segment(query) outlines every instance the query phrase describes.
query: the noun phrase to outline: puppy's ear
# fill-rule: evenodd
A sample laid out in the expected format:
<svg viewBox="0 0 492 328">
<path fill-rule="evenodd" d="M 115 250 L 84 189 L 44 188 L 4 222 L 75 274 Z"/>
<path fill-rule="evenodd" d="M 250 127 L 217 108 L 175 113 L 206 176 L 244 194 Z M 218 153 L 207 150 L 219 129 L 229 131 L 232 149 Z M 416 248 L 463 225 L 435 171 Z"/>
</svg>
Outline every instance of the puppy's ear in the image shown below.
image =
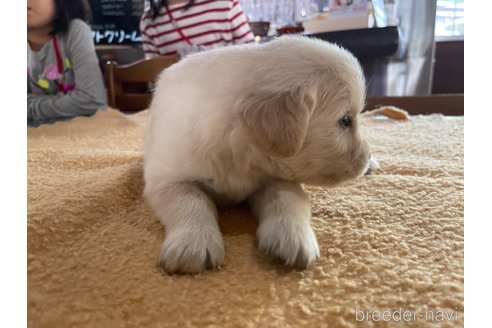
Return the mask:
<svg viewBox="0 0 492 328">
<path fill-rule="evenodd" d="M 309 119 L 314 107 L 314 101 L 311 96 L 299 90 L 295 90 L 290 92 L 274 93 L 264 92 L 252 94 L 240 102 L 240 109 L 243 121 L 254 137 L 261 148 L 274 156 L 281 157 L 287 157 L 295 155 L 302 147 L 307 131 Z"/>
</svg>

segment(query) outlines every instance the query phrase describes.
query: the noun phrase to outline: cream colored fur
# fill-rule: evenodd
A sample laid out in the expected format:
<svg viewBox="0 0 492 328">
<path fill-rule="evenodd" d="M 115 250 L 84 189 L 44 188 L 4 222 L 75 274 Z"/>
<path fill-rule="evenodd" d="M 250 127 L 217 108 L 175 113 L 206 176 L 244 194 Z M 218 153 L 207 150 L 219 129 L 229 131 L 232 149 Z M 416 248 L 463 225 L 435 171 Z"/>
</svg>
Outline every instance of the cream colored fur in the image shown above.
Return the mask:
<svg viewBox="0 0 492 328">
<path fill-rule="evenodd" d="M 320 256 L 315 235 L 310 225 L 310 202 L 300 183 L 332 186 L 361 175 L 368 167 L 369 149 L 359 132 L 358 116 L 363 107 L 365 99 L 365 82 L 360 65 L 350 53 L 332 44 L 297 36 L 285 36 L 263 45 L 248 45 L 231 47 L 192 55 L 163 72 L 158 81 L 151 106 L 150 119 L 145 138 L 144 169 L 145 186 L 144 195 L 166 228 L 166 238 L 162 246 L 160 262 L 168 272 L 199 272 L 205 269 L 220 266 L 224 260 L 224 248 L 222 236 L 217 223 L 217 205 L 249 201 L 259 224 L 257 235 L 260 248 L 291 265 L 307 267 Z M 339 120 L 348 115 L 352 121 L 350 128 L 343 128 Z"/>
</svg>

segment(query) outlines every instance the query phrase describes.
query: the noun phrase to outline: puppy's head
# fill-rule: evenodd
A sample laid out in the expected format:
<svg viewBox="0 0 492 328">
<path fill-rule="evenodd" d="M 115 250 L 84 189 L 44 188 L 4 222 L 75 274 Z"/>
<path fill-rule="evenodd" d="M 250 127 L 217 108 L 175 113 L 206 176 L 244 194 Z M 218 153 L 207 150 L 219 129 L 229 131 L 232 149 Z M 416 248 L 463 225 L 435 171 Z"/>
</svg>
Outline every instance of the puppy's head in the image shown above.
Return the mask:
<svg viewBox="0 0 492 328">
<path fill-rule="evenodd" d="M 326 42 L 299 37 L 283 37 L 263 48 L 277 60 L 264 67 L 262 76 L 258 77 L 254 87 L 240 103 L 242 119 L 258 147 L 270 156 L 277 167 L 281 178 L 316 185 L 334 185 L 362 174 L 367 167 L 370 155 L 367 144 L 361 136 L 359 126 L 359 115 L 365 103 L 365 82 L 360 64 L 349 52 Z"/>
</svg>

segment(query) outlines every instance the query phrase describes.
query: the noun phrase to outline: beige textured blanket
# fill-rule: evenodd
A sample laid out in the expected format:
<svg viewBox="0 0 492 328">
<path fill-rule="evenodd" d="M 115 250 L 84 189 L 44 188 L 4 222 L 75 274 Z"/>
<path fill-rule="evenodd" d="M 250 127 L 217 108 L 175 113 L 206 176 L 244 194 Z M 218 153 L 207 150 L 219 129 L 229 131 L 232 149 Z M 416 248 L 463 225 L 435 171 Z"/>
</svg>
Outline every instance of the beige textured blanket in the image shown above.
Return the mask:
<svg viewBox="0 0 492 328">
<path fill-rule="evenodd" d="M 142 200 L 141 143 L 147 112 L 128 118 L 113 110 L 106 110 L 92 117 L 28 129 L 28 322 L 30 327 L 370 327 L 463 327 L 464 245 L 463 208 L 463 118 L 447 119 L 441 116 L 413 117 L 409 122 L 364 117 L 364 129 L 383 170 L 336 189 L 308 188 L 313 204 L 313 224 L 320 246 L 321 257 L 315 266 L 305 271 L 291 271 L 257 251 L 255 243 L 255 224 L 247 208 L 233 208 L 221 212 L 220 226 L 223 233 L 226 251 L 225 264 L 221 269 L 196 275 L 168 275 L 156 266 L 165 231 Z"/>
</svg>

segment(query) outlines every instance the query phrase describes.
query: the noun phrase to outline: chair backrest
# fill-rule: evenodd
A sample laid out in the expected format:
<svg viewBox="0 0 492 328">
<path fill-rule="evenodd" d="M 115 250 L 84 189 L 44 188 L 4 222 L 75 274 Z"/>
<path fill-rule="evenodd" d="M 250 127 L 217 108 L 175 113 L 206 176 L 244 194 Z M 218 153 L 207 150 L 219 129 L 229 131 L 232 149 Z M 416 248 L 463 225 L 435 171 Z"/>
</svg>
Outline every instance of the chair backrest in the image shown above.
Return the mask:
<svg viewBox="0 0 492 328">
<path fill-rule="evenodd" d="M 152 96 L 149 87 L 156 79 L 160 72 L 179 61 L 179 56 L 173 55 L 171 56 L 163 56 L 150 59 L 146 59 L 127 65 L 118 65 L 117 63 L 110 61 L 106 63 L 104 74 L 108 93 L 108 103 L 110 107 L 119 109 L 122 111 L 136 111 L 148 108 Z M 127 86 L 133 86 L 135 87 L 129 92 Z"/>
</svg>

